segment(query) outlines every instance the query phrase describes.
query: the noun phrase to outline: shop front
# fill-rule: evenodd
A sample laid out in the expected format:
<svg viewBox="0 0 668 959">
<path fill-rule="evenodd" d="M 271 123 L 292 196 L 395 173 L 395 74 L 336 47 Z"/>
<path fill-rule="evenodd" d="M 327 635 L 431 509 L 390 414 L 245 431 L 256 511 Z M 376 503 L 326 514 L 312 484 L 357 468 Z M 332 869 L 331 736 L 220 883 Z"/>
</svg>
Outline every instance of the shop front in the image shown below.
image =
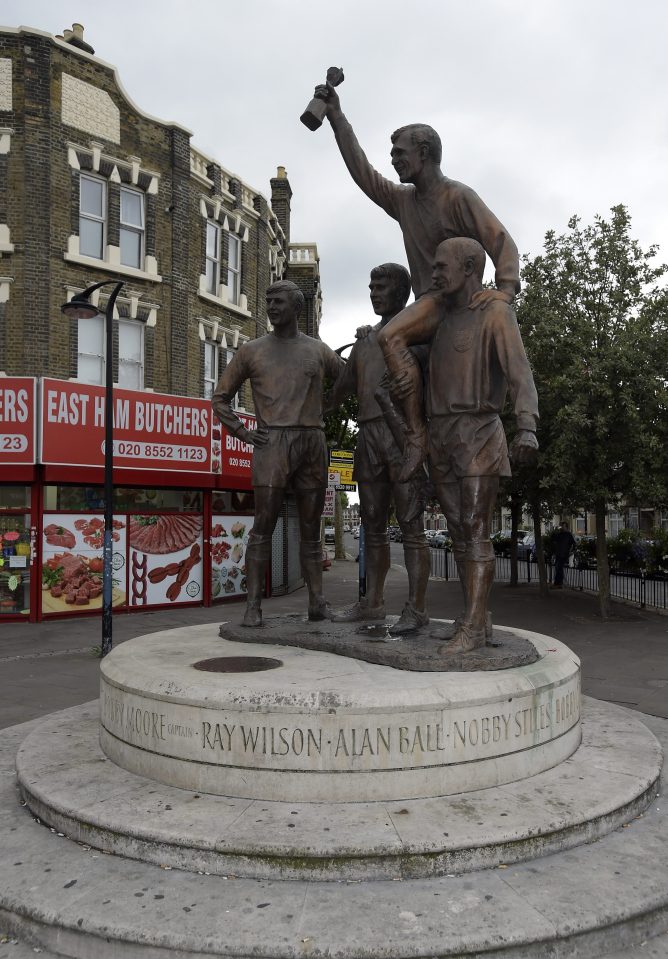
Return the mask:
<svg viewBox="0 0 668 959">
<path fill-rule="evenodd" d="M 27 619 L 36 614 L 38 596 L 37 581 L 37 538 L 39 506 L 39 489 L 36 479 L 37 475 L 36 410 L 37 396 L 36 379 L 26 377 L 4 377 L 0 378 L 0 622 L 8 620 Z"/>
<path fill-rule="evenodd" d="M 246 595 L 245 556 L 255 508 L 251 475 L 253 448 L 228 433 L 213 416 L 208 400 L 114 389 L 113 607 L 115 612 L 214 604 L 242 598 Z M 102 551 L 104 519 L 104 391 L 102 387 L 52 379 L 4 378 L 0 378 L 0 536 L 0 621 L 73 616 L 100 612 L 102 604 Z M 295 507 L 288 502 L 274 538 L 274 559 L 266 590 L 275 594 L 300 585 Z M 240 413 L 248 429 L 255 429 L 255 417 Z"/>
</svg>

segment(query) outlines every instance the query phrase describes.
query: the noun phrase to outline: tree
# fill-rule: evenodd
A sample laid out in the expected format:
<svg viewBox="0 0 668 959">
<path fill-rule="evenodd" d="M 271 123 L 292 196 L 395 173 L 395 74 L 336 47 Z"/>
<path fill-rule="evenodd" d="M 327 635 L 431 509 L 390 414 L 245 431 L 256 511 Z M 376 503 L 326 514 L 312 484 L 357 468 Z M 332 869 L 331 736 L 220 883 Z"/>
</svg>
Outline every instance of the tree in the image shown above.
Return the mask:
<svg viewBox="0 0 668 959">
<path fill-rule="evenodd" d="M 609 573 L 605 536 L 605 520 L 608 506 L 622 501 L 659 505 L 668 502 L 668 433 L 667 410 L 668 330 L 667 325 L 668 295 L 660 283 L 667 267 L 656 263 L 657 247 L 642 248 L 630 235 L 631 219 L 624 205 L 612 207 L 610 220 L 597 216 L 590 226 L 582 226 L 578 217 L 572 217 L 563 236 L 551 231 L 545 235 L 544 252 L 532 258 L 525 256 L 522 274 L 524 289 L 518 304 L 518 318 L 538 390 L 541 419 L 539 428 L 538 499 L 554 507 L 579 511 L 584 507 L 595 512 L 600 605 L 603 618 L 610 614 Z"/>
</svg>

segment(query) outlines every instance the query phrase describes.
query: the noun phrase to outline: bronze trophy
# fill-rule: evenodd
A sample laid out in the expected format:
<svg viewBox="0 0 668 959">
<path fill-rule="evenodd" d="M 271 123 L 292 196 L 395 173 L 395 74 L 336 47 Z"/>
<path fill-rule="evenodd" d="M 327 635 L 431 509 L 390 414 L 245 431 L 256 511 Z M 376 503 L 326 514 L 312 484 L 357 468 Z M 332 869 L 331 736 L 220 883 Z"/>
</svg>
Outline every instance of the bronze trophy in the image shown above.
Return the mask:
<svg viewBox="0 0 668 959">
<path fill-rule="evenodd" d="M 322 124 L 325 114 L 326 105 L 324 100 L 314 97 L 310 102 L 300 118 L 301 122 L 312 131 L 317 130 Z M 344 79 L 344 74 L 342 68 L 334 67 L 330 67 L 327 72 L 326 78 L 328 83 L 334 86 L 338 86 Z"/>
</svg>

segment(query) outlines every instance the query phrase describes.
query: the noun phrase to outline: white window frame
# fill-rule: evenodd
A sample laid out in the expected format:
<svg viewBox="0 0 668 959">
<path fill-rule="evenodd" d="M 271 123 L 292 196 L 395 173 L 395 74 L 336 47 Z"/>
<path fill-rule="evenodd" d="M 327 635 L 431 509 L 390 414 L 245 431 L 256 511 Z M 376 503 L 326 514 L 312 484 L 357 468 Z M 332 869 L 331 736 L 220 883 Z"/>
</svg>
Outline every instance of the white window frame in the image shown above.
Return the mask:
<svg viewBox="0 0 668 959">
<path fill-rule="evenodd" d="M 123 263 L 121 259 L 122 265 L 143 271 L 145 252 L 145 234 L 146 222 L 145 195 L 143 191 L 121 185 L 120 189 L 119 206 L 119 255 L 122 248 L 121 236 L 124 231 L 139 236 L 139 263 Z M 133 194 L 139 197 L 141 214 L 141 225 L 124 222 L 122 217 L 123 203 L 123 193 Z"/>
<path fill-rule="evenodd" d="M 608 515 L 608 535 L 611 539 L 617 537 L 621 531 L 625 528 L 624 514 L 616 511 L 611 511 Z"/>
<path fill-rule="evenodd" d="M 204 346 L 205 352 L 210 349 L 213 360 L 211 366 L 213 377 L 206 377 L 206 360 L 204 368 L 204 399 L 210 399 L 224 369 L 231 361 L 237 350 L 221 346 L 221 344 L 212 340 L 204 340 Z M 239 392 L 232 397 L 230 405 L 232 409 L 237 410 L 242 408 L 240 403 Z M 221 366 L 221 354 L 225 352 L 225 366 Z M 207 384 L 212 384 L 211 390 L 211 394 L 207 397 Z"/>
<path fill-rule="evenodd" d="M 242 257 L 242 242 L 241 237 L 234 233 L 228 232 L 227 284 L 227 297 L 229 302 L 235 305 L 240 305 L 241 289 Z M 238 268 L 231 267 L 231 258 L 230 254 L 233 245 L 238 252 Z"/>
<path fill-rule="evenodd" d="M 106 361 L 106 349 L 105 318 L 101 313 L 94 317 L 78 320 L 77 335 L 78 339 L 77 350 L 77 379 L 82 382 L 91 383 L 95 385 L 104 385 L 105 381 Z M 81 339 L 80 332 L 84 323 L 90 329 L 93 323 L 98 324 L 100 332 L 101 353 L 92 353 L 86 352 L 79 348 Z M 100 377 L 96 380 L 84 379 L 81 373 L 81 357 L 88 357 L 99 361 Z"/>
<path fill-rule="evenodd" d="M 118 379 L 119 385 L 121 380 L 121 369 L 123 366 L 136 368 L 138 372 L 137 380 L 139 385 L 130 387 L 125 384 L 123 388 L 144 390 L 144 367 L 145 345 L 145 331 L 144 324 L 140 322 L 125 318 L 119 318 L 118 323 Z M 137 328 L 140 333 L 140 357 L 139 361 L 123 357 L 121 345 L 122 343 L 122 330 L 123 326 Z"/>
<path fill-rule="evenodd" d="M 205 359 L 204 368 L 204 399 L 211 399 L 218 380 L 218 370 L 219 366 L 218 359 L 219 344 L 214 341 L 206 340 L 204 342 Z M 207 353 L 211 356 L 211 362 L 210 367 L 211 371 L 211 375 L 207 377 L 206 370 L 207 367 L 206 362 Z M 210 390 L 206 389 L 210 384 Z"/>
<path fill-rule="evenodd" d="M 79 191 L 79 248 L 81 251 L 81 221 L 82 219 L 102 224 L 101 248 L 99 256 L 93 256 L 89 253 L 83 251 L 82 255 L 89 256 L 94 259 L 104 260 L 107 239 L 108 221 L 108 194 L 107 183 L 104 178 L 90 175 L 86 173 L 80 174 Z M 101 185 L 102 189 L 102 215 L 99 217 L 93 214 L 82 211 L 82 192 L 81 185 L 83 181 L 90 181 Z"/>
<path fill-rule="evenodd" d="M 211 294 L 217 296 L 219 293 L 220 277 L 220 259 L 221 237 L 221 229 L 219 224 L 212 220 L 207 220 L 205 228 L 205 265 L 206 291 Z M 213 254 L 209 254 L 209 233 L 210 229 L 215 238 L 215 249 Z M 211 279 L 209 276 L 209 264 L 211 264 Z"/>
</svg>

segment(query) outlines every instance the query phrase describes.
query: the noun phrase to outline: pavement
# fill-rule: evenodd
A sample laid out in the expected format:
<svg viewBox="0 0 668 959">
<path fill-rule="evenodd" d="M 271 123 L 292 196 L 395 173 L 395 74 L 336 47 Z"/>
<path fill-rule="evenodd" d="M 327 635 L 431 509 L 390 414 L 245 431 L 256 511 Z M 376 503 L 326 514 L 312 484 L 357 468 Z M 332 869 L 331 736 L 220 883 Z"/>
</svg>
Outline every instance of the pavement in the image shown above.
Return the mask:
<svg viewBox="0 0 668 959">
<path fill-rule="evenodd" d="M 548 634 L 567 644 L 582 660 L 583 694 L 668 719 L 668 617 L 659 613 L 614 603 L 612 619 L 601 621 L 596 596 L 570 589 L 551 592 L 547 598 L 540 597 L 536 584 L 522 584 L 515 588 L 498 582 L 493 587 L 490 605 L 495 623 Z M 0 729 L 96 698 L 99 692 L 99 661 L 92 650 L 100 643 L 101 619 L 83 616 L 39 623 L 0 623 Z M 240 621 L 244 606 L 238 602 L 229 602 L 209 608 L 180 608 L 150 612 L 114 614 L 113 637 L 114 645 L 150 632 L 197 624 Z M 337 561 L 323 575 L 326 596 L 333 606 L 345 605 L 357 599 L 358 567 L 352 559 Z M 429 587 L 428 606 L 431 617 L 453 619 L 461 609 L 461 593 L 458 583 L 432 580 Z M 395 563 L 390 570 L 386 585 L 386 607 L 389 614 L 400 613 L 408 589 L 405 569 Z M 265 613 L 305 612 L 306 592 L 303 588 L 289 595 L 264 600 Z"/>
</svg>

